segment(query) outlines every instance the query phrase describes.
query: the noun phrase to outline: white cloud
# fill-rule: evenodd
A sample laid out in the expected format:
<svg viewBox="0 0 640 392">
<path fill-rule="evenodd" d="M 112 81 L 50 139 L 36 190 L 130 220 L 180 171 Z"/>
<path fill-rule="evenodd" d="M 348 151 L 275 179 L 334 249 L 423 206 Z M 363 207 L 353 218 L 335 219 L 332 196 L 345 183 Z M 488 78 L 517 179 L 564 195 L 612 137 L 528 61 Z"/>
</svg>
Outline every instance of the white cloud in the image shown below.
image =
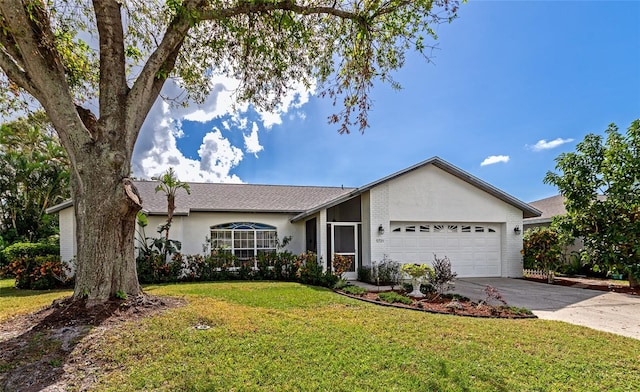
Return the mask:
<svg viewBox="0 0 640 392">
<path fill-rule="evenodd" d="M 296 83 L 290 91 L 283 97 L 282 102 L 276 109 L 275 111 L 271 112 L 262 111 L 258 110 L 264 127 L 269 129 L 274 125 L 282 124 L 282 115 L 287 113 L 290 108 L 298 109 L 308 102 L 310 97 L 315 91 L 315 85 L 310 87 L 310 89 L 306 89 L 302 83 Z M 301 119 L 305 115 L 298 115 Z"/>
<path fill-rule="evenodd" d="M 545 150 L 552 149 L 566 143 L 572 142 L 575 139 L 567 138 L 569 139 L 557 138 L 555 139 L 550 141 L 546 141 L 545 139 L 540 140 L 534 145 L 530 147 L 534 151 L 541 151 Z"/>
<path fill-rule="evenodd" d="M 480 166 L 483 166 L 490 165 L 502 162 L 506 163 L 509 161 L 510 157 L 505 155 L 493 155 L 484 159 Z"/>
<path fill-rule="evenodd" d="M 183 133 L 181 127 L 181 120 L 185 118 L 185 108 L 173 108 L 163 101 L 158 99 L 152 108 L 143 126 L 135 147 L 133 162 L 133 175 L 138 178 L 147 179 L 160 175 L 170 167 L 174 168 L 179 179 L 183 181 L 204 182 L 242 182 L 238 176 L 230 173 L 233 168 L 239 164 L 243 157 L 243 152 L 228 141 L 217 128 L 205 135 L 198 151 L 198 159 L 187 158 L 178 148 L 176 140 Z"/>
<path fill-rule="evenodd" d="M 160 175 L 170 167 L 174 168 L 180 180 L 199 182 L 242 182 L 240 178 L 231 172 L 242 160 L 244 156 L 242 150 L 230 142 L 219 129 L 215 128 L 204 136 L 196 158 L 186 156 L 178 149 L 176 140 L 186 136 L 182 128 L 182 120 L 195 121 L 205 123 L 223 116 L 231 116 L 222 123 L 222 127 L 225 131 L 248 130 L 247 105 L 234 105 L 233 94 L 238 85 L 238 81 L 230 78 L 216 76 L 211 82 L 213 87 L 210 95 L 202 105 L 191 104 L 185 107 L 177 105 L 169 105 L 161 99 L 157 100 L 143 125 L 136 144 L 133 159 L 133 175 L 138 178 L 149 178 Z M 258 111 L 261 125 L 269 130 L 274 124 L 282 124 L 282 117 L 293 108 L 299 118 L 304 118 L 304 114 L 300 108 L 307 102 L 315 87 L 308 90 L 298 83 L 283 98 L 282 104 L 272 111 Z M 253 122 L 251 132 L 243 133 L 245 153 L 256 155 L 264 149 L 258 138 L 259 123 Z M 162 95 L 170 97 L 181 97 L 183 92 L 178 83 L 169 79 L 163 88 Z"/>
<path fill-rule="evenodd" d="M 251 133 L 249 135 L 243 134 L 246 152 L 254 154 L 257 158 L 257 153 L 263 150 L 265 148 L 259 143 L 258 134 L 258 126 L 254 121 Z"/>
</svg>

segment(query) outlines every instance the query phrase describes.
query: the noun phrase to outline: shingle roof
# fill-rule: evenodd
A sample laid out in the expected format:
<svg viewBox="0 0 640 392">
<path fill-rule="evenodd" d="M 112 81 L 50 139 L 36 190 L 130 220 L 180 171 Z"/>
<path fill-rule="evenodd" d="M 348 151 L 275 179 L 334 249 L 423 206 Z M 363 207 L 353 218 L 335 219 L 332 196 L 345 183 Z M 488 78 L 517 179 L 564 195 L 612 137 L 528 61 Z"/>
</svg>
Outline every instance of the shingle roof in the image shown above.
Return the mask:
<svg viewBox="0 0 640 392">
<path fill-rule="evenodd" d="M 566 198 L 561 195 L 557 195 L 531 202 L 529 204 L 542 212 L 542 215 L 524 220 L 524 224 L 550 223 L 553 217 L 563 215 L 567 213 L 564 203 Z M 598 195 L 597 199 L 602 201 L 606 197 L 602 195 Z"/>
<path fill-rule="evenodd" d="M 186 215 L 194 211 L 234 211 L 300 213 L 350 192 L 354 188 L 301 186 L 263 185 L 206 183 L 189 183 L 191 193 L 189 196 L 184 190 L 179 189 L 176 194 L 176 215 Z M 143 210 L 151 215 L 166 215 L 167 211 L 166 195 L 162 192 L 155 192 L 157 181 L 134 181 L 143 202 Z M 71 201 L 67 201 L 47 210 L 50 214 L 73 205 Z"/>
<path fill-rule="evenodd" d="M 525 219 L 525 224 L 539 223 L 550 222 L 553 217 L 566 214 L 566 210 L 564 204 L 564 197 L 561 195 L 557 195 L 528 203 L 543 213 L 538 217 L 533 218 Z"/>
<path fill-rule="evenodd" d="M 522 210 L 525 218 L 540 216 L 540 211 L 532 206 L 504 192 L 438 157 L 434 157 L 359 188 L 268 185 L 201 183 L 189 183 L 191 195 L 187 195 L 185 191 L 179 190 L 176 196 L 176 215 L 186 215 L 193 211 L 266 212 L 298 213 L 291 221 L 297 221 L 313 214 L 322 209 L 338 204 L 390 180 L 426 165 L 431 164 Z M 143 200 L 143 210 L 152 215 L 165 215 L 167 207 L 165 193 L 155 191 L 156 181 L 134 181 Z M 66 201 L 58 205 L 47 209 L 47 213 L 54 213 L 73 205 L 72 201 Z"/>
</svg>

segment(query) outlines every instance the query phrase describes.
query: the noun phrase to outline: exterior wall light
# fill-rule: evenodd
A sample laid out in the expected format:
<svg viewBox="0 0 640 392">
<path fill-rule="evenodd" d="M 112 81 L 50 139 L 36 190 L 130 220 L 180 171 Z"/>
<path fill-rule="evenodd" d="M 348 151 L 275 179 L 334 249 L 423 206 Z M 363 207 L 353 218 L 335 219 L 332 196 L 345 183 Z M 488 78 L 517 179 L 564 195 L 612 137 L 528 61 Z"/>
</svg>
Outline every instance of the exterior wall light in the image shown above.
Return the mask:
<svg viewBox="0 0 640 392">
<path fill-rule="evenodd" d="M 384 233 L 384 228 L 381 223 L 378 228 L 378 233 L 379 235 L 383 235 Z"/>
<path fill-rule="evenodd" d="M 521 231 L 521 230 L 519 226 L 520 225 L 516 225 L 514 229 L 515 236 L 516 235 L 520 235 Z"/>
</svg>

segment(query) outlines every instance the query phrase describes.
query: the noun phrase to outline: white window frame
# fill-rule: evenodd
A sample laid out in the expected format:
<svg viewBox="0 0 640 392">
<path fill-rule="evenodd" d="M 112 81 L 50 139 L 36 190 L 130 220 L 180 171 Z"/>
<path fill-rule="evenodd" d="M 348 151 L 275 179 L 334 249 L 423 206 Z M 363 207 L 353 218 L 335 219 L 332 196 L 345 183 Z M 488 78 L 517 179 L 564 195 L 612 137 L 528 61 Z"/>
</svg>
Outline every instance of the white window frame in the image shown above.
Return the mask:
<svg viewBox="0 0 640 392">
<path fill-rule="evenodd" d="M 261 253 L 268 253 L 277 251 L 277 229 L 273 226 L 259 223 L 249 222 L 233 222 L 210 227 L 211 243 L 211 252 L 228 252 L 234 255 L 238 260 L 242 261 L 253 260 Z"/>
</svg>

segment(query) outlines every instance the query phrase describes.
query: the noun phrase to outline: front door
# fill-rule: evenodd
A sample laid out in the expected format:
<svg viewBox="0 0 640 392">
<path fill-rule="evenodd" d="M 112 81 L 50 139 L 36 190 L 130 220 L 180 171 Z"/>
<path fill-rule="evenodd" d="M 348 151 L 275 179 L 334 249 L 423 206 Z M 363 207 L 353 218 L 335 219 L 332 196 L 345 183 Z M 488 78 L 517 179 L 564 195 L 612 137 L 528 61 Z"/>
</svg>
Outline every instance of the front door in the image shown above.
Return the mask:
<svg viewBox="0 0 640 392">
<path fill-rule="evenodd" d="M 357 279 L 356 265 L 358 258 L 358 223 L 331 223 L 331 233 L 332 243 L 331 256 L 332 262 L 336 255 L 340 255 L 351 260 L 351 264 L 343 275 L 344 279 L 353 280 Z"/>
</svg>

